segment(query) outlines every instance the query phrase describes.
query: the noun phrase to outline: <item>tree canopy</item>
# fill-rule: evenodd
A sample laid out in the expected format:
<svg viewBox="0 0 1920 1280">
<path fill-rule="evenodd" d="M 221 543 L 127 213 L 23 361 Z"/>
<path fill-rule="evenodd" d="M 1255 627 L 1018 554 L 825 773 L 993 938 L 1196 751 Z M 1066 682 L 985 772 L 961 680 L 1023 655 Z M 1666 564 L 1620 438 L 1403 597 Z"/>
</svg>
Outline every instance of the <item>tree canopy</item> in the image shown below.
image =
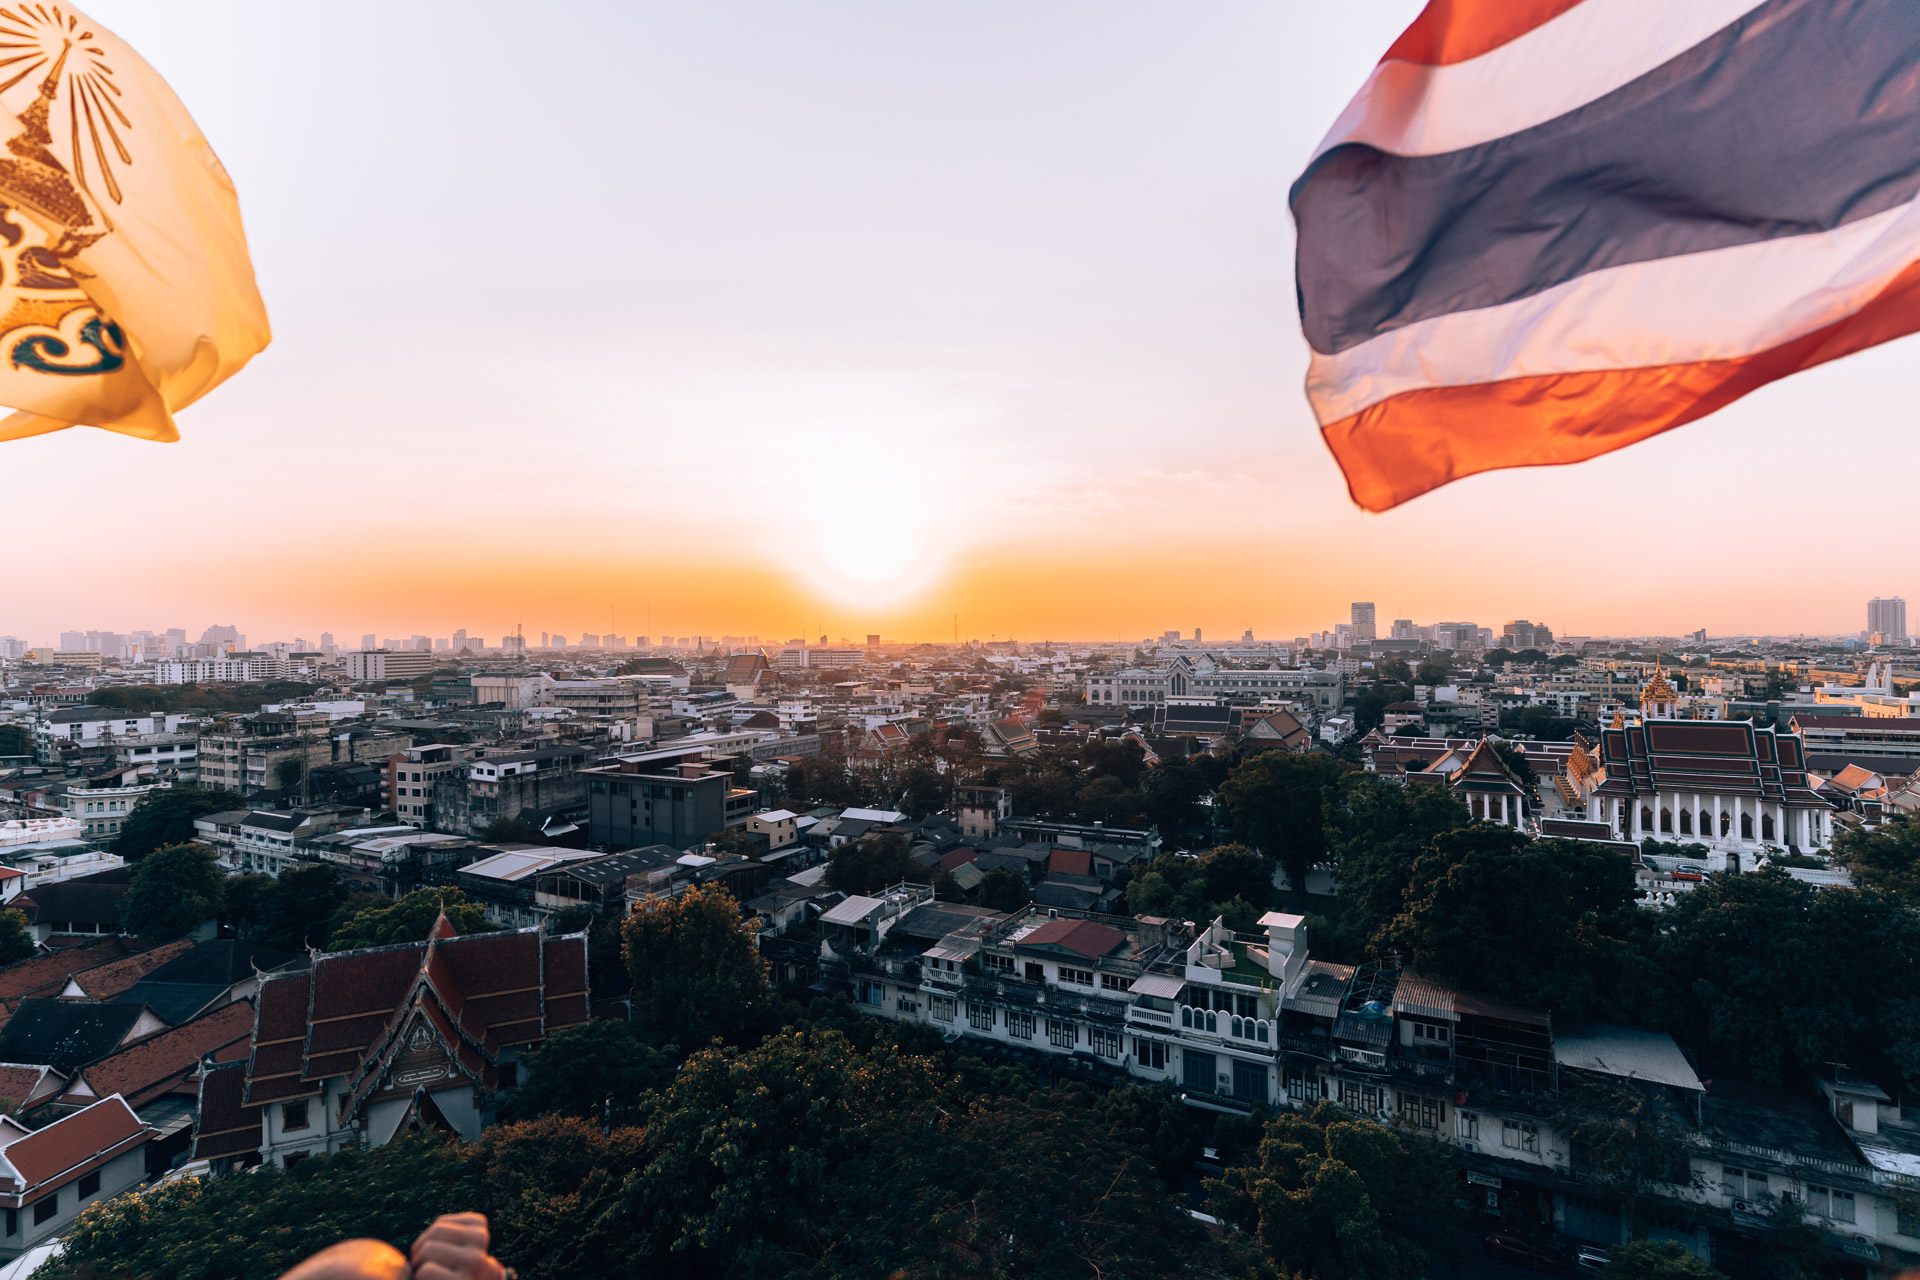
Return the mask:
<svg viewBox="0 0 1920 1280">
<path fill-rule="evenodd" d="M 185 936 L 220 914 L 224 904 L 226 877 L 214 851 L 206 845 L 191 843 L 166 846 L 145 856 L 133 868 L 129 890 L 120 900 L 120 929 L 153 943 Z"/>
<path fill-rule="evenodd" d="M 161 847 L 190 843 L 197 837 L 194 819 L 238 807 L 243 803 L 238 794 L 218 788 L 188 785 L 149 791 L 136 802 L 113 841 L 112 851 L 129 861 L 135 861 Z"/>
<path fill-rule="evenodd" d="M 1431 1261 L 1421 1237 L 1447 1217 L 1448 1183 L 1431 1152 L 1413 1149 L 1392 1132 L 1324 1101 L 1306 1115 L 1286 1113 L 1269 1120 L 1253 1165 L 1228 1169 L 1215 1188 L 1214 1204 L 1219 1215 L 1256 1236 L 1270 1252 L 1281 1273 L 1323 1280 L 1418 1280 Z"/>
<path fill-rule="evenodd" d="M 1533 839 L 1505 825 L 1479 823 L 1437 836 L 1412 867 L 1404 908 L 1374 941 L 1377 949 L 1398 951 L 1411 967 L 1476 991 L 1543 1009 L 1590 1015 L 1616 1011 L 1622 996 L 1621 982 L 1640 968 L 1629 940 L 1637 926 L 1633 863 L 1613 849 L 1571 840 Z"/>
<path fill-rule="evenodd" d="M 695 886 L 675 897 L 642 902 L 623 924 L 624 954 L 631 979 L 635 1024 L 654 1042 L 677 1041 L 691 1047 L 715 1039 L 738 1044 L 764 1032 L 772 1011 L 766 963 L 757 949 L 757 922 L 743 917 L 734 898 L 723 886 Z"/>
<path fill-rule="evenodd" d="M 417 890 L 391 902 L 381 899 L 351 912 L 333 929 L 325 949 L 336 952 L 422 941 L 426 939 L 442 909 L 458 935 L 498 930 L 499 926 L 486 919 L 483 905 L 469 901 L 463 892 L 455 888 L 428 888 Z"/>
<path fill-rule="evenodd" d="M 899 835 L 870 835 L 844 843 L 832 850 L 827 866 L 826 881 L 829 887 L 849 894 L 867 894 L 904 882 L 931 884 L 935 878 L 932 869 L 909 856 L 907 841 Z"/>
<path fill-rule="evenodd" d="M 277 878 L 258 874 L 231 877 L 226 885 L 226 911 L 250 940 L 285 951 L 302 952 L 310 946 L 327 947 L 333 918 L 350 897 L 350 886 L 338 868 L 331 863 L 300 863 L 285 869 Z"/>
<path fill-rule="evenodd" d="M 1303 889 L 1308 871 L 1329 856 L 1322 817 L 1328 793 L 1353 767 L 1326 754 L 1265 751 L 1246 757 L 1221 783 L 1216 795 L 1234 839 L 1277 860 L 1295 889 Z"/>
</svg>

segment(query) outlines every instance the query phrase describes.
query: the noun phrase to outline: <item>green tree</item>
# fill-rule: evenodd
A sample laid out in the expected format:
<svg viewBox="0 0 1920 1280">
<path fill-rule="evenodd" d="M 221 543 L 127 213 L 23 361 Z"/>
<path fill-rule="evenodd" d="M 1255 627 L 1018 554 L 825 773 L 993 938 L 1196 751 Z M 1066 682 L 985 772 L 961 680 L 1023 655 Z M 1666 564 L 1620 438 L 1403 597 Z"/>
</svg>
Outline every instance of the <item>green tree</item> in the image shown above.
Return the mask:
<svg viewBox="0 0 1920 1280">
<path fill-rule="evenodd" d="M 1403 911 L 1415 863 L 1430 847 L 1435 836 L 1470 825 L 1469 809 L 1445 787 L 1402 785 L 1374 773 L 1357 771 L 1343 775 L 1325 805 L 1325 831 L 1336 868 L 1344 924 L 1363 942 L 1374 937 Z"/>
<path fill-rule="evenodd" d="M 906 767 L 896 781 L 901 811 L 916 819 L 922 819 L 944 808 L 952 794 L 952 783 L 948 776 L 925 764 L 916 764 Z"/>
<path fill-rule="evenodd" d="M 1398 951 L 1412 967 L 1477 992 L 1570 1014 L 1614 1013 L 1630 973 L 1638 975 L 1637 953 L 1629 941 L 1636 925 L 1633 862 L 1612 849 L 1571 840 L 1533 840 L 1510 827 L 1481 823 L 1438 836 L 1413 866 L 1404 909 L 1374 941 L 1377 949 Z"/>
<path fill-rule="evenodd" d="M 279 789 L 284 792 L 292 792 L 300 787 L 306 772 L 304 762 L 298 758 L 288 757 L 277 762 L 274 767 L 274 776 Z"/>
<path fill-rule="evenodd" d="M 1834 841 L 1835 858 L 1850 870 L 1856 882 L 1862 886 L 1893 892 L 1910 906 L 1920 907 L 1920 823 L 1907 816 L 1900 816 L 1877 827 L 1860 827 L 1842 831 Z"/>
<path fill-rule="evenodd" d="M 1308 871 L 1328 857 L 1323 815 L 1327 795 L 1352 767 L 1325 754 L 1267 751 L 1248 756 L 1225 778 L 1216 795 L 1234 839 L 1276 859 L 1297 891 L 1304 888 Z"/>
<path fill-rule="evenodd" d="M 980 904 L 996 911 L 1009 912 L 1017 911 L 1031 902 L 1031 896 L 1025 879 L 1004 868 L 996 868 L 984 873 L 979 888 Z"/>
<path fill-rule="evenodd" d="M 1411 701 L 1413 694 L 1412 688 L 1405 684 L 1380 685 L 1357 695 L 1354 706 L 1354 722 L 1356 734 L 1362 735 L 1384 725 L 1385 708 L 1396 703 Z"/>
<path fill-rule="evenodd" d="M 1124 790 L 1139 790 L 1147 768 L 1143 749 L 1136 739 L 1094 739 L 1086 743 L 1081 752 L 1080 763 L 1089 778 L 1111 777 L 1120 782 Z"/>
<path fill-rule="evenodd" d="M 583 1119 L 551 1115 L 531 1122 L 503 1125 L 486 1131 L 470 1151 L 480 1185 L 477 1205 L 487 1214 L 495 1235 L 495 1253 L 526 1280 L 583 1280 L 587 1277 L 668 1276 L 671 1260 L 649 1258 L 637 1252 L 638 1236 L 616 1208 L 625 1180 L 646 1165 L 648 1150 L 644 1130 L 619 1126 L 608 1131 Z"/>
<path fill-rule="evenodd" d="M 226 877 L 213 850 L 205 845 L 190 843 L 164 847 L 145 856 L 133 869 L 129 890 L 120 900 L 120 930 L 153 943 L 185 936 L 219 915 L 223 906 Z"/>
<path fill-rule="evenodd" d="M 383 899 L 352 912 L 333 929 L 325 949 L 336 952 L 424 941 L 443 910 L 457 935 L 494 931 L 500 927 L 486 920 L 484 905 L 468 901 L 464 893 L 456 888 L 420 888 L 392 902 Z"/>
<path fill-rule="evenodd" d="M 1870 1075 L 1903 1076 L 1912 1088 L 1920 1084 L 1920 917 L 1894 894 L 1874 889 L 1813 889 L 1773 868 L 1754 873 L 1712 876 L 1663 914 L 1659 966 L 1678 986 L 1658 1005 L 1670 1010 L 1672 1033 L 1714 1062 L 1735 1063 L 1765 1082 L 1781 1082 L 1841 1060 Z"/>
<path fill-rule="evenodd" d="M 371 1237 L 407 1243 L 438 1214 L 472 1209 L 479 1198 L 468 1149 L 430 1137 L 403 1137 L 380 1147 L 349 1146 L 334 1154 L 310 1158 L 284 1171 L 270 1164 L 238 1178 L 180 1180 L 145 1187 L 87 1207 L 66 1234 L 63 1255 L 41 1274 L 54 1280 L 76 1280 L 93 1275 L 153 1280 L 189 1275 L 207 1280 L 249 1280 L 278 1275 L 317 1250 L 351 1237 Z"/>
<path fill-rule="evenodd" d="M 1409 685 L 1415 680 L 1414 672 L 1405 658 L 1390 658 L 1376 664 L 1374 668 L 1375 681 L 1393 685 Z"/>
<path fill-rule="evenodd" d="M 1640 1239 L 1612 1246 L 1608 1251 L 1608 1262 L 1605 1273 L 1609 1280 L 1725 1280 L 1724 1276 L 1676 1241 Z"/>
<path fill-rule="evenodd" d="M 1130 827 L 1146 820 L 1143 797 L 1139 791 L 1130 789 L 1119 779 L 1110 775 L 1099 775 L 1081 788 L 1074 805 L 1076 816 L 1084 823 L 1103 823 L 1109 826 Z"/>
<path fill-rule="evenodd" d="M 38 950 L 31 934 L 29 923 L 24 913 L 16 908 L 0 909 L 0 965 L 8 964 L 31 957 Z"/>
<path fill-rule="evenodd" d="M 607 1126 L 636 1123 L 645 1096 L 670 1082 L 677 1063 L 675 1050 L 646 1044 L 626 1022 L 596 1020 L 559 1029 L 537 1050 L 521 1059 L 521 1079 L 512 1092 L 507 1110 L 511 1119 L 531 1119 L 550 1114 L 584 1117 Z"/>
<path fill-rule="evenodd" d="M 1205 834 L 1206 814 L 1200 802 L 1210 789 L 1204 774 L 1197 764 L 1186 758 L 1165 761 L 1146 771 L 1142 780 L 1140 793 L 1147 819 L 1169 840 L 1179 841 Z"/>
<path fill-rule="evenodd" d="M 712 1049 L 693 1054 L 646 1117 L 650 1157 L 644 1172 L 629 1175 L 622 1190 L 623 1207 L 653 1255 L 680 1254 L 683 1274 L 717 1274 L 745 1254 L 761 1263 L 735 1274 L 791 1274 L 792 1262 L 776 1269 L 777 1254 L 818 1255 L 817 1224 L 840 1208 L 830 1173 L 889 1137 L 902 1112 L 925 1124 L 933 1119 L 940 1078 L 933 1061 L 882 1048 L 863 1053 L 838 1032 L 801 1032 L 775 1036 L 753 1050 Z"/>
<path fill-rule="evenodd" d="M 840 845 L 830 853 L 825 880 L 829 887 L 850 894 L 867 894 L 904 882 L 927 884 L 933 881 L 933 873 L 927 866 L 911 857 L 906 839 L 896 834 L 866 836 Z"/>
<path fill-rule="evenodd" d="M 241 806 L 243 802 L 237 794 L 222 789 L 198 786 L 176 786 L 147 792 L 130 811 L 112 845 L 113 851 L 129 861 L 134 861 L 159 848 L 192 842 L 197 836 L 194 819 Z"/>
<path fill-rule="evenodd" d="M 1322 1103 L 1306 1116 L 1285 1113 L 1268 1122 L 1255 1165 L 1229 1168 L 1214 1188 L 1213 1203 L 1219 1215 L 1259 1238 L 1281 1273 L 1311 1280 L 1418 1280 L 1431 1260 L 1419 1237 L 1447 1214 L 1445 1181 L 1388 1129 L 1354 1117 L 1330 1103 Z"/>
<path fill-rule="evenodd" d="M 636 1026 L 652 1040 L 701 1043 L 716 1038 L 733 1044 L 752 1038 L 766 1028 L 772 1011 L 767 967 L 757 948 L 757 922 L 743 917 L 736 902 L 724 887 L 695 885 L 677 897 L 645 901 L 624 921 L 624 950 L 631 983 Z"/>
<path fill-rule="evenodd" d="M 1452 674 L 1450 661 L 1437 656 L 1425 659 L 1421 662 L 1414 676 L 1414 682 L 1426 686 L 1440 686 L 1448 684 Z"/>
<path fill-rule="evenodd" d="M 1649 1208 L 1670 1202 L 1683 1190 L 1695 1190 L 1696 1178 L 1691 1171 L 1692 1133 L 1673 1107 L 1665 1088 L 1564 1067 L 1557 1089 L 1547 1101 L 1547 1118 L 1576 1154 L 1582 1180 L 1609 1193 L 1620 1205 L 1636 1231 L 1645 1227 Z"/>
<path fill-rule="evenodd" d="M 329 942 L 328 931 L 332 918 L 349 897 L 351 886 L 338 868 L 330 863 L 300 864 L 289 867 L 260 890 L 248 936 L 264 945 L 297 953 L 312 947 L 325 948 Z M 235 909 L 233 891 L 238 877 L 229 882 L 229 910 Z"/>
</svg>

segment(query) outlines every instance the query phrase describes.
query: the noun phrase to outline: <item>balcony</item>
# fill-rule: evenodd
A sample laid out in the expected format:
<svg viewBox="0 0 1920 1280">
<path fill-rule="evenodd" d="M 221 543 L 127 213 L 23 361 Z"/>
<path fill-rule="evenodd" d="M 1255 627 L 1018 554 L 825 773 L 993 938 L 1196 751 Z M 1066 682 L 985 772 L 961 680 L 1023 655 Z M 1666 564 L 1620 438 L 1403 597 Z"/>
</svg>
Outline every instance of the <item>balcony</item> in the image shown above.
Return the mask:
<svg viewBox="0 0 1920 1280">
<path fill-rule="evenodd" d="M 1170 1012 L 1149 1009 L 1136 1005 L 1127 1007 L 1126 1020 L 1129 1024 L 1138 1025 L 1169 1031 L 1174 1029 L 1174 1015 Z"/>
</svg>

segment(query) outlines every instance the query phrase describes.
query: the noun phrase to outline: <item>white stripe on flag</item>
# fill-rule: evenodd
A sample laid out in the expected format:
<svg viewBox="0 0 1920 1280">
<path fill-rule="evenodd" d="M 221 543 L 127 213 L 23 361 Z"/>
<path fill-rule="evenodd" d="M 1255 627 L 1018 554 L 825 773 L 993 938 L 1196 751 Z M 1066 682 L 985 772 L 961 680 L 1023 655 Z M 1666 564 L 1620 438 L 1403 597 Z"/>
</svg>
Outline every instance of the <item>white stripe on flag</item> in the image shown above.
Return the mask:
<svg viewBox="0 0 1920 1280">
<path fill-rule="evenodd" d="M 1395 395 L 1428 387 L 1473 385 L 1547 374 L 1638 368 L 1749 356 L 1813 332 L 1859 310 L 1920 255 L 1920 199 L 1828 231 L 1607 268 L 1512 303 L 1437 317 L 1404 326 L 1335 355 L 1312 354 L 1306 388 L 1321 426 L 1336 422 Z"/>
<path fill-rule="evenodd" d="M 1550 121 L 1640 78 L 1765 2 L 1758 0 L 1587 0 L 1494 50 L 1464 62 L 1436 67 L 1396 60 L 1380 63 L 1314 153 L 1314 159 L 1342 143 L 1359 142 L 1399 156 L 1433 155 L 1480 144 Z"/>
</svg>

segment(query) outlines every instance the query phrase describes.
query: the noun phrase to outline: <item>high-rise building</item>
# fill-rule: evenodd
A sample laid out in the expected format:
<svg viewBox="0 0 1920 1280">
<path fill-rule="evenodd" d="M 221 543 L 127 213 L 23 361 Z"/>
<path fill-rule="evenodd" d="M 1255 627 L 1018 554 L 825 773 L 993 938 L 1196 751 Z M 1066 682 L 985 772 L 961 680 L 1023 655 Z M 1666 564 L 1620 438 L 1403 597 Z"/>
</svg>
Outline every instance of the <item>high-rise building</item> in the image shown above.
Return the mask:
<svg viewBox="0 0 1920 1280">
<path fill-rule="evenodd" d="M 1881 598 L 1876 596 L 1867 603 L 1867 630 L 1870 643 L 1905 644 L 1908 638 L 1905 600 L 1901 597 Z"/>
<path fill-rule="evenodd" d="M 361 641 L 361 649 L 364 651 L 370 651 L 378 648 L 377 639 L 376 635 L 372 633 L 367 633 L 362 636 Z"/>
<path fill-rule="evenodd" d="M 1371 642 L 1377 638 L 1375 604 L 1371 602 L 1354 602 L 1351 606 L 1351 627 L 1353 640 L 1357 643 Z"/>
<path fill-rule="evenodd" d="M 1419 630 L 1411 619 L 1398 619 L 1393 622 L 1390 634 L 1392 639 L 1420 639 Z"/>
</svg>

